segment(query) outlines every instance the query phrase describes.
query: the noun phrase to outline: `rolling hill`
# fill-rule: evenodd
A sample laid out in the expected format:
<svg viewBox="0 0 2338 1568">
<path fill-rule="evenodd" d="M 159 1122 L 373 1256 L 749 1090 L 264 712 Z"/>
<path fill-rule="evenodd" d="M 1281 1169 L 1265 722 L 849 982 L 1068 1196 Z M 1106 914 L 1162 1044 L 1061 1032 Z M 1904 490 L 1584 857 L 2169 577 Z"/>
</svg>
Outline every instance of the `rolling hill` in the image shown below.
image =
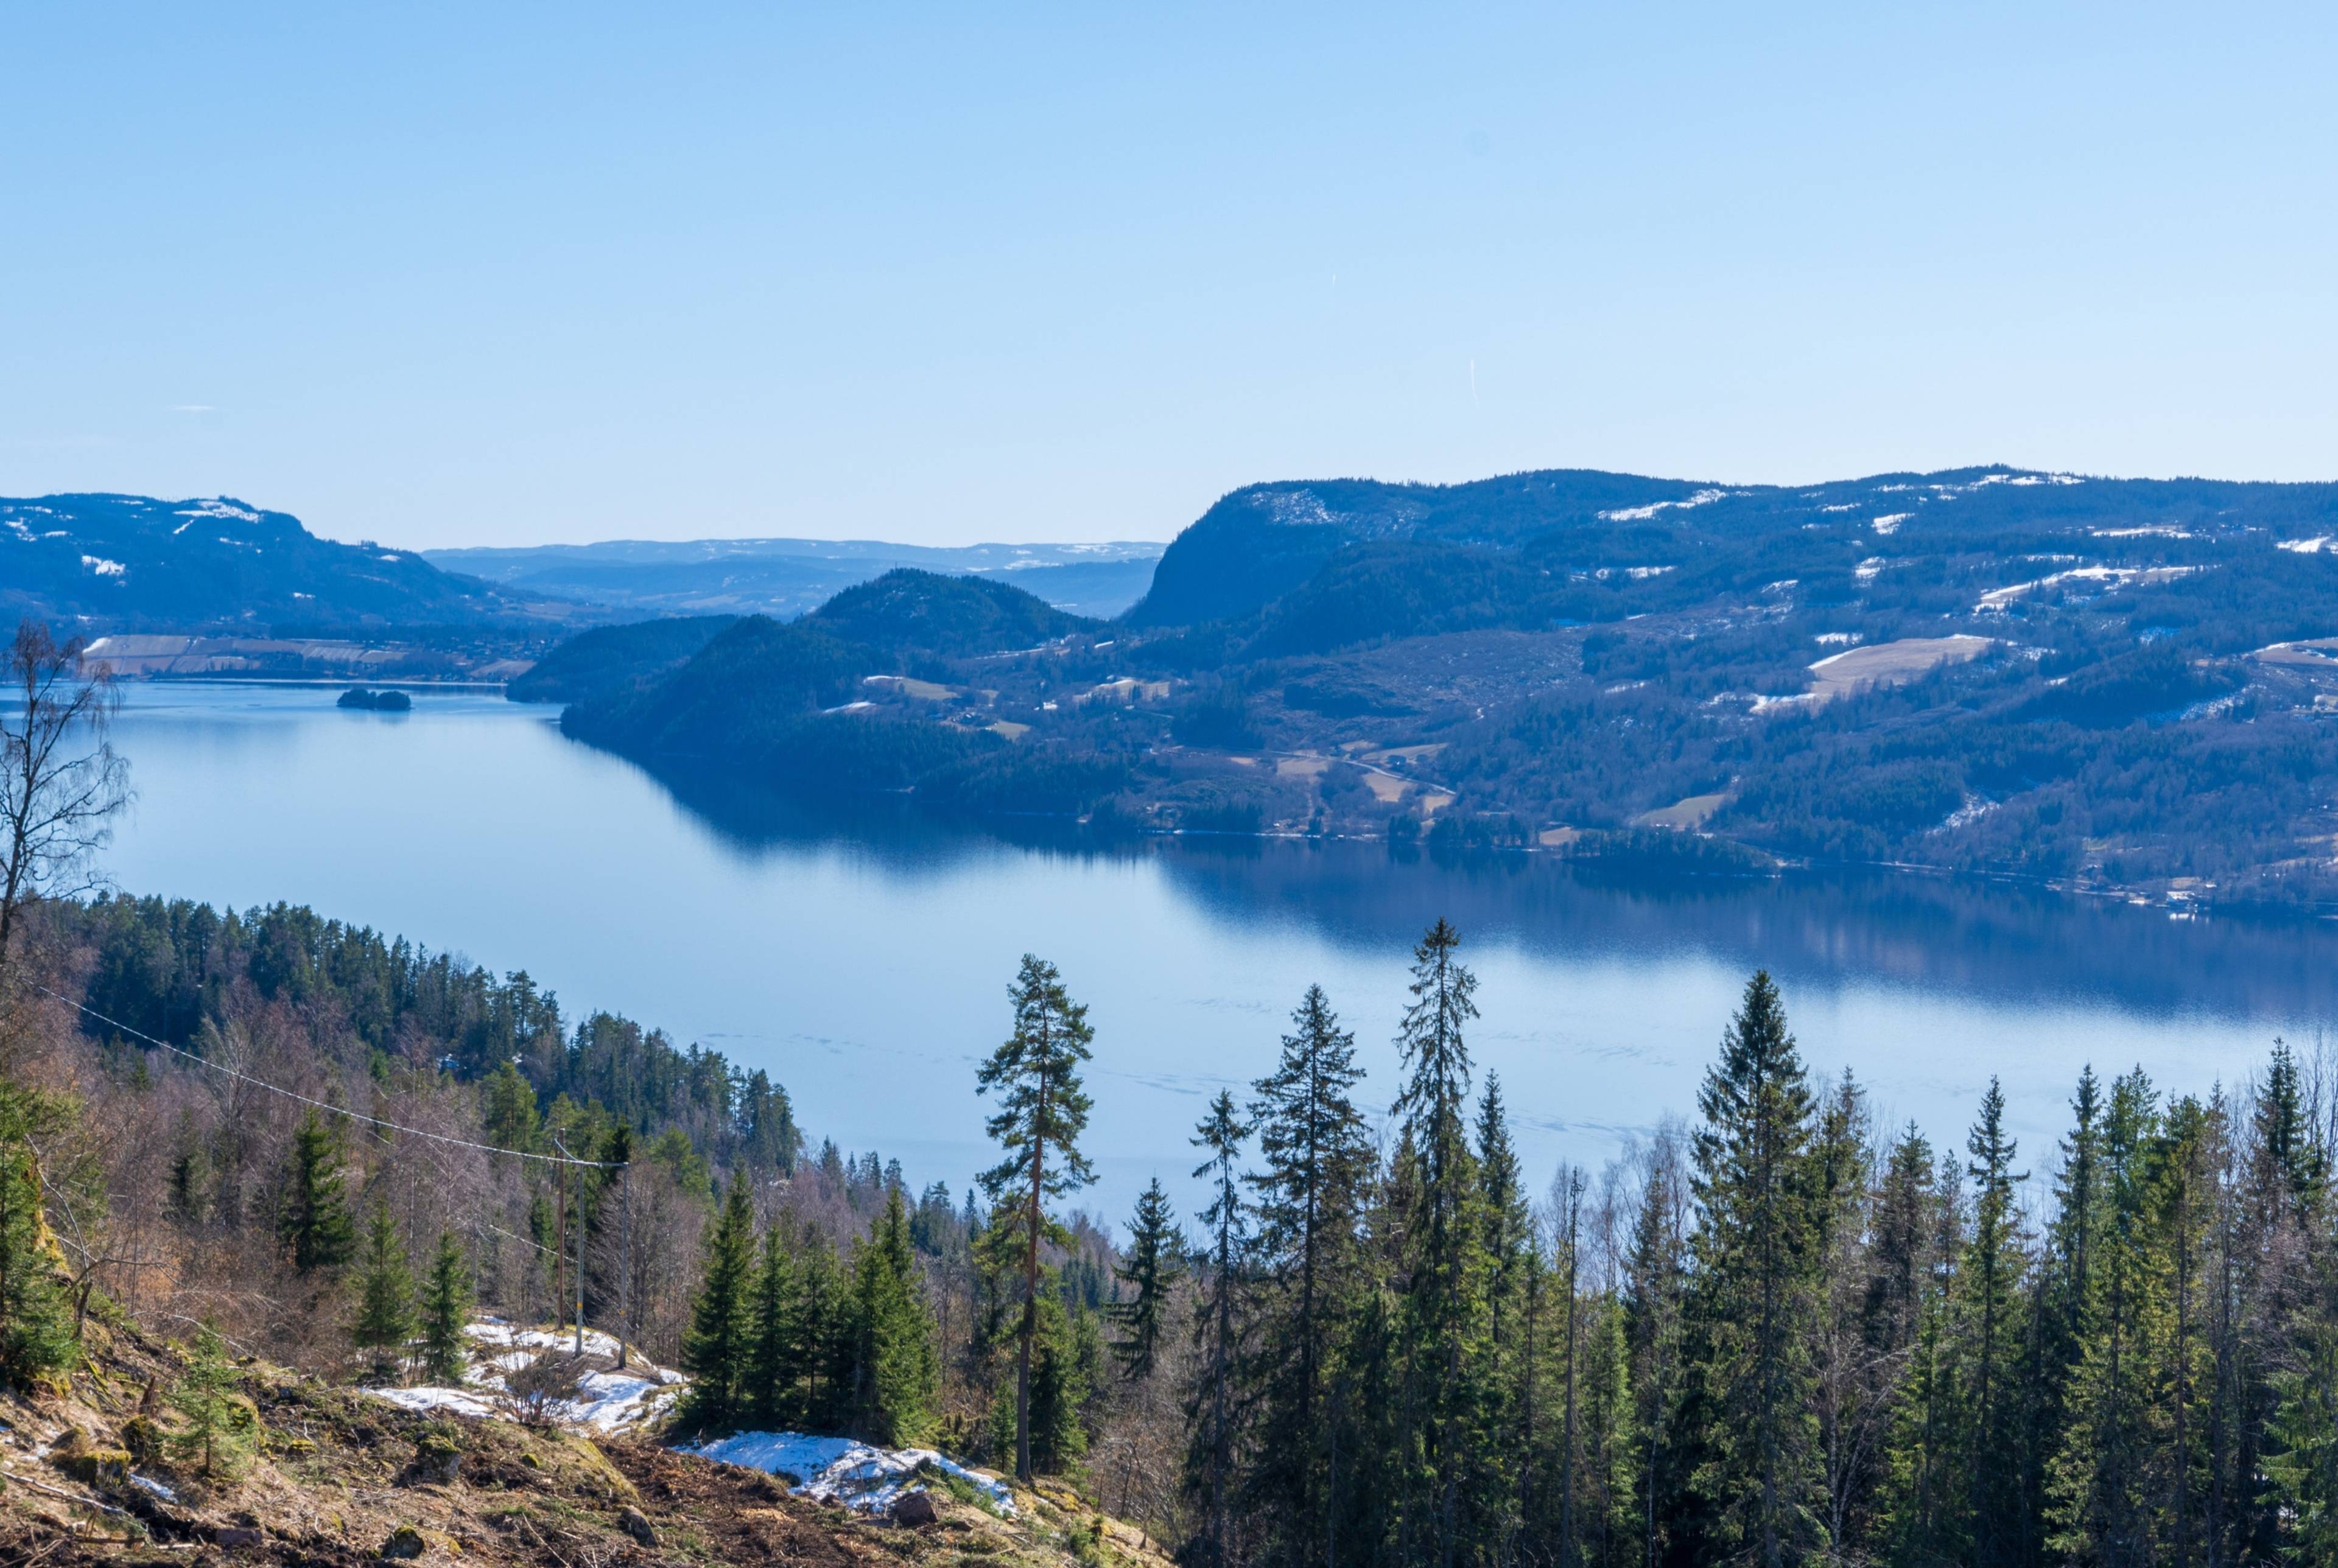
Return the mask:
<svg viewBox="0 0 2338 1568">
<path fill-rule="evenodd" d="M 0 614 L 39 616 L 98 630 L 259 631 L 280 625 L 351 630 L 420 624 L 446 625 L 559 617 L 565 608 L 531 591 L 496 585 L 441 570 L 414 552 L 371 544 L 347 544 L 314 536 L 295 517 L 223 497 L 175 501 L 117 495 L 62 495 L 0 501 Z"/>
</svg>

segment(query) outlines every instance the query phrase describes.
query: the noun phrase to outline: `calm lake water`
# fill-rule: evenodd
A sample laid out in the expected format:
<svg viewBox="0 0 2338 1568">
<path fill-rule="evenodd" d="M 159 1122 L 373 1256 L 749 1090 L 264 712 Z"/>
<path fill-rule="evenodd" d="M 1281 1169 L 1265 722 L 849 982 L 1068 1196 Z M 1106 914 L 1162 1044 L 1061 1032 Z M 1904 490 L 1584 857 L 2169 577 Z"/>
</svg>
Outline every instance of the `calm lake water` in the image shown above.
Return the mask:
<svg viewBox="0 0 2338 1568">
<path fill-rule="evenodd" d="M 1318 981 L 1358 1036 L 1375 1107 L 1392 1098 L 1410 943 L 1440 913 L 1455 920 L 1481 981 L 1477 1062 L 1501 1075 L 1537 1184 L 1564 1159 L 1597 1164 L 1669 1112 L 1685 1114 L 1747 973 L 1764 965 L 1779 977 L 1805 1055 L 1822 1073 L 1854 1068 L 1887 1121 L 1917 1119 L 1939 1143 L 1960 1138 L 1989 1075 L 2002 1077 L 2027 1164 L 2042 1173 L 2078 1068 L 2144 1065 L 2163 1086 L 2191 1090 L 2245 1079 L 2277 1034 L 2309 1047 L 2338 1012 L 2338 933 L 2326 925 L 2170 920 L 2166 912 L 1907 877 L 1618 887 L 1585 882 L 1543 857 L 1442 866 L 1365 845 L 1148 844 L 1112 854 L 1026 847 L 894 819 L 841 827 L 682 779 L 673 786 L 560 736 L 553 712 L 482 693 L 418 692 L 409 715 L 339 711 L 336 690 L 223 684 L 135 685 L 117 733 L 139 795 L 106 859 L 121 887 L 237 906 L 284 899 L 536 978 L 572 1016 L 606 1007 L 771 1070 L 810 1135 L 901 1157 L 912 1180 L 964 1184 L 987 1160 L 973 1071 L 1009 1025 L 1004 990 L 1026 950 L 1054 959 L 1095 1024 L 1093 1206 L 1119 1217 L 1151 1173 L 1185 1189 L 1190 1131 L 1208 1095 L 1265 1073 L 1292 1005 Z"/>
</svg>

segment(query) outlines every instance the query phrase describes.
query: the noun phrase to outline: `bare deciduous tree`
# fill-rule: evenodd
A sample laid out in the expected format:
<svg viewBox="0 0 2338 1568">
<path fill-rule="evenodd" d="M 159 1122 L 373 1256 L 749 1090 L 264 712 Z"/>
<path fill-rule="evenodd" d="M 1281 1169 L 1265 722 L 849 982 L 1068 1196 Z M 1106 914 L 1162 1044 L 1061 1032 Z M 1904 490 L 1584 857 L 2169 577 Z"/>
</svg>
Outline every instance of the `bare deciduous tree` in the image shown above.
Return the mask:
<svg viewBox="0 0 2338 1568">
<path fill-rule="evenodd" d="M 128 801 L 127 766 L 107 740 L 119 693 L 108 666 L 84 667 L 80 639 L 59 644 L 44 625 L 28 619 L 20 622 L 5 657 L 10 707 L 0 714 L 0 979 L 5 979 L 25 908 L 40 897 L 74 897 L 95 886 L 94 853 L 109 839 L 111 818 Z"/>
</svg>

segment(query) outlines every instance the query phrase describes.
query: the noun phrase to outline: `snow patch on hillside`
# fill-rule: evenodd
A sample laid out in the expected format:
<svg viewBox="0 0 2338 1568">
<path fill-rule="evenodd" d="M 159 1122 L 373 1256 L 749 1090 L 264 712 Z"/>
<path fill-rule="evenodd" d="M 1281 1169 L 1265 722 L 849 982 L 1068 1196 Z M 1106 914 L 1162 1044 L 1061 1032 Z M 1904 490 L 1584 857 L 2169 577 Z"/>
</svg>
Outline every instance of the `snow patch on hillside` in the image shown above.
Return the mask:
<svg viewBox="0 0 2338 1568">
<path fill-rule="evenodd" d="M 503 1321 L 488 1320 L 467 1325 L 466 1334 L 481 1348 L 462 1385 L 368 1389 L 377 1397 L 407 1409 L 482 1418 L 513 1414 L 506 1379 L 545 1352 L 564 1357 L 573 1353 L 576 1343 L 575 1330 L 522 1329 Z M 544 1411 L 554 1421 L 610 1434 L 633 1428 L 663 1414 L 686 1381 L 682 1374 L 634 1357 L 622 1371 L 610 1365 L 584 1372 L 577 1378 L 573 1397 L 549 1401 Z M 586 1357 L 608 1363 L 614 1362 L 620 1348 L 614 1336 L 588 1328 L 583 1336 Z"/>
<path fill-rule="evenodd" d="M 959 1464 L 931 1449 L 886 1449 L 846 1438 L 816 1436 L 794 1432 L 747 1432 L 683 1450 L 714 1460 L 792 1479 L 794 1494 L 861 1511 L 884 1512 L 905 1492 L 922 1489 L 916 1474 L 925 1465 L 970 1483 L 1002 1514 L 1014 1514 L 1010 1490 L 996 1477 Z"/>
<path fill-rule="evenodd" d="M 1606 511 L 1597 514 L 1606 521 L 1643 521 L 1652 519 L 1661 511 L 1673 508 L 1688 509 L 1710 504 L 1726 497 L 1730 493 L 1721 489 L 1707 489 L 1697 492 L 1685 499 L 1657 502 L 1640 506 Z"/>
</svg>

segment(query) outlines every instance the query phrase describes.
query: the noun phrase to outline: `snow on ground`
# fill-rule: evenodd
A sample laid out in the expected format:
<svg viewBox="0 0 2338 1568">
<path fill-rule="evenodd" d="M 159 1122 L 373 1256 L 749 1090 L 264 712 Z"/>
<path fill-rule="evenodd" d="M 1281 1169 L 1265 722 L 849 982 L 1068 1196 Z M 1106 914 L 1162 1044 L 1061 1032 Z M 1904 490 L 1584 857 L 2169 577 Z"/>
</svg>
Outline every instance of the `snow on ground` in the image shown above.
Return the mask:
<svg viewBox="0 0 2338 1568">
<path fill-rule="evenodd" d="M 923 1489 L 915 1473 L 926 1464 L 970 1483 L 1003 1514 L 1014 1514 L 1009 1489 L 994 1476 L 965 1466 L 930 1449 L 885 1449 L 847 1438 L 817 1436 L 790 1432 L 748 1432 L 684 1450 L 720 1462 L 793 1478 L 795 1494 L 864 1511 L 885 1512 L 904 1492 Z"/>
<path fill-rule="evenodd" d="M 506 1377 L 529 1365 L 540 1351 L 571 1354 L 576 1343 L 575 1331 L 521 1328 L 492 1319 L 467 1325 L 465 1333 L 478 1346 L 499 1352 L 476 1356 L 464 1387 L 390 1387 L 368 1390 L 377 1397 L 408 1409 L 484 1418 L 506 1413 Z M 634 1427 L 663 1413 L 685 1382 L 682 1374 L 634 1357 L 624 1370 L 611 1368 L 586 1372 L 577 1381 L 575 1397 L 551 1402 L 546 1410 L 553 1420 L 612 1433 Z M 587 1328 L 583 1337 L 586 1355 L 614 1361 L 620 1347 L 613 1335 Z"/>
<path fill-rule="evenodd" d="M 1702 490 L 1685 499 L 1664 501 L 1640 506 L 1604 511 L 1598 514 L 1602 519 L 1613 521 L 1644 521 L 1652 519 L 1662 510 L 1676 508 L 1686 509 L 1705 505 L 1726 497 L 1729 492 L 1720 489 Z"/>
</svg>

